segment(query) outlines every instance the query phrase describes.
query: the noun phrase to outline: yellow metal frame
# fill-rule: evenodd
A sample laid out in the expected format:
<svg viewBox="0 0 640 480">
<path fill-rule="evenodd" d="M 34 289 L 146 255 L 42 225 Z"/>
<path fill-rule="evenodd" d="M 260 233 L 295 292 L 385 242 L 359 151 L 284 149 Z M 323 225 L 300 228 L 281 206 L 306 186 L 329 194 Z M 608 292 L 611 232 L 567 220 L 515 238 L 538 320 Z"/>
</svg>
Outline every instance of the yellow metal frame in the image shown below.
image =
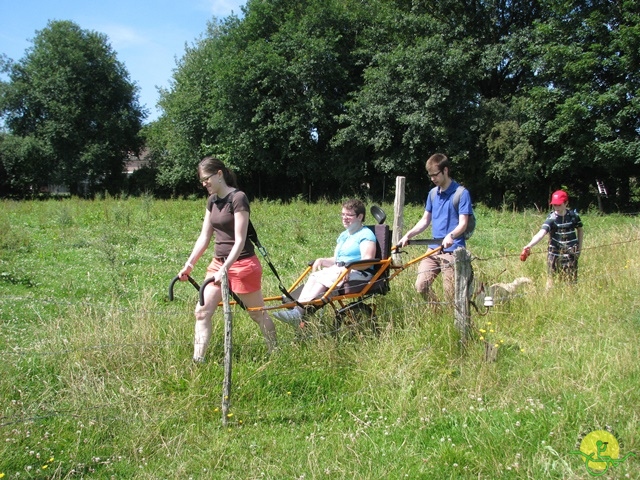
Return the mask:
<svg viewBox="0 0 640 480">
<path fill-rule="evenodd" d="M 321 297 L 305 302 L 290 301 L 283 302 L 283 296 L 264 297 L 264 303 L 279 302 L 283 303 L 273 306 L 247 308 L 248 311 L 269 311 L 299 306 L 320 308 L 328 304 L 338 303 L 342 309 L 346 306 L 346 301 L 367 296 L 371 290 L 388 270 L 390 275 L 385 281 L 389 282 L 404 270 L 426 258 L 442 251 L 442 246 L 435 249 L 431 249 L 419 256 L 402 265 L 394 265 L 392 257 L 385 259 L 362 260 L 345 265 L 346 269 Z M 362 268 L 379 267 L 373 276 L 360 291 L 352 293 L 339 293 L 344 281 L 355 267 Z M 313 269 L 310 264 L 295 281 L 287 291 L 291 292 L 300 286 Z M 392 251 L 400 251 L 395 246 Z"/>
</svg>

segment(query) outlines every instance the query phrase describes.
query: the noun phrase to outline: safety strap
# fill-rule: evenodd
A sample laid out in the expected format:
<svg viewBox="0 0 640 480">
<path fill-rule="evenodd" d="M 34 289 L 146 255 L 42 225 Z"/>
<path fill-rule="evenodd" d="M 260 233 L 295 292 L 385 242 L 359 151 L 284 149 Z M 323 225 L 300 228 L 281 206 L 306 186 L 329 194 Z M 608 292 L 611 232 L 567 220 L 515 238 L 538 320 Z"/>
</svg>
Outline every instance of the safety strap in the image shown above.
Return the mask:
<svg viewBox="0 0 640 480">
<path fill-rule="evenodd" d="M 252 241 L 266 261 L 268 265 L 278 281 L 280 291 L 289 299 L 295 302 L 299 305 L 296 299 L 294 299 L 284 285 L 275 267 L 271 261 L 267 251 L 265 247 L 263 247 L 259 240 L 256 230 L 250 219 L 247 232 L 247 237 Z M 228 202 L 230 206 L 233 210 L 232 200 L 238 190 L 234 190 L 229 196 Z M 233 294 L 235 299 L 235 294 Z"/>
<path fill-rule="evenodd" d="M 250 219 L 249 221 L 247 236 L 255 245 L 262 255 L 273 273 L 278 281 L 280 291 L 289 299 L 294 302 L 298 303 L 296 299 L 293 298 L 289 292 L 284 286 L 282 281 L 275 267 L 271 261 L 268 253 L 266 249 L 260 242 L 255 229 Z"/>
</svg>

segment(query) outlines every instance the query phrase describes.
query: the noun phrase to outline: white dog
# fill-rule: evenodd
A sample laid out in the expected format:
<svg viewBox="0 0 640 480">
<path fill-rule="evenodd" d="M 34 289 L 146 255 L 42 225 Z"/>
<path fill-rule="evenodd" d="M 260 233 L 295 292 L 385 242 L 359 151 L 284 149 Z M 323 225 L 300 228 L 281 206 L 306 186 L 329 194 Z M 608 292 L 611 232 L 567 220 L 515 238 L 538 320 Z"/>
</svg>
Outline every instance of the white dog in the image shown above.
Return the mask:
<svg viewBox="0 0 640 480">
<path fill-rule="evenodd" d="M 527 277 L 519 277 L 509 283 L 495 283 L 487 287 L 481 282 L 480 287 L 476 292 L 476 299 L 479 306 L 484 305 L 484 297 L 492 297 L 495 303 L 501 303 L 507 301 L 514 296 L 518 288 L 522 285 L 532 283 L 531 279 Z"/>
</svg>

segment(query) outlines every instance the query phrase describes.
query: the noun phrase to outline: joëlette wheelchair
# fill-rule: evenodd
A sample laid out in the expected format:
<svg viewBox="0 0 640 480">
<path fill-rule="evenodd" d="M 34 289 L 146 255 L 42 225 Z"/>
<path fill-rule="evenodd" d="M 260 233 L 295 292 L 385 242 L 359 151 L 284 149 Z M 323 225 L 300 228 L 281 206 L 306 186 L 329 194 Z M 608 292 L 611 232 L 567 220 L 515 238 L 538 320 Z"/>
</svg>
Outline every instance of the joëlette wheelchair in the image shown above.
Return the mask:
<svg viewBox="0 0 640 480">
<path fill-rule="evenodd" d="M 387 216 L 382 209 L 374 205 L 370 210 L 378 224 L 366 226 L 373 231 L 376 238 L 376 257 L 372 259 L 356 261 L 344 265 L 346 269 L 327 290 L 323 295 L 310 301 L 300 302 L 298 298 L 307 278 L 311 274 L 313 262 L 309 262 L 306 268 L 288 289 L 284 287 L 264 248 L 260 243 L 254 230 L 250 228 L 249 236 L 263 256 L 280 283 L 281 295 L 264 298 L 265 307 L 249 308 L 245 307 L 237 296 L 231 291 L 234 300 L 229 303 L 240 305 L 244 310 L 261 311 L 270 311 L 298 306 L 311 313 L 328 305 L 333 309 L 335 321 L 334 326 L 337 332 L 345 322 L 356 325 L 363 322 L 368 324 L 376 333 L 378 328 L 376 320 L 376 304 L 368 300 L 376 296 L 385 295 L 390 291 L 390 282 L 401 272 L 424 259 L 441 251 L 441 246 L 431 249 L 405 263 L 395 265 L 392 253 L 403 253 L 398 246 L 391 247 L 392 231 L 385 222 Z M 371 269 L 372 275 L 366 280 L 348 280 L 350 271 L 356 269 Z M 213 277 L 207 278 L 200 287 L 196 281 L 188 277 L 189 282 L 199 291 L 199 303 L 204 306 L 204 291 L 207 285 L 214 281 Z M 442 239 L 409 240 L 408 245 L 423 245 L 440 243 Z M 169 299 L 173 301 L 173 286 L 180 279 L 175 276 L 169 287 Z M 299 325 L 304 328 L 304 321 Z"/>
</svg>

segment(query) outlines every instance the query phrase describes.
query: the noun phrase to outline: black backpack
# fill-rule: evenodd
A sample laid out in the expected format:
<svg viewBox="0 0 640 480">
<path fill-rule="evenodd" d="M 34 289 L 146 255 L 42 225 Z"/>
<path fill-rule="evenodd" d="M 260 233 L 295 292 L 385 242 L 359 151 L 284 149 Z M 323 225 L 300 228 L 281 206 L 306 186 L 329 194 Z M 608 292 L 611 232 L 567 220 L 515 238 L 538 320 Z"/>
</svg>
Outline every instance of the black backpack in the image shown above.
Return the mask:
<svg viewBox="0 0 640 480">
<path fill-rule="evenodd" d="M 466 229 L 464 235 L 465 240 L 469 239 L 473 234 L 476 227 L 476 219 L 473 211 L 469 216 L 468 224 Z M 452 203 L 457 213 L 461 196 L 465 189 L 462 185 L 459 185 L 456 190 L 453 196 Z M 436 195 L 438 187 L 434 187 L 431 191 L 431 197 L 432 205 L 435 201 Z"/>
</svg>

